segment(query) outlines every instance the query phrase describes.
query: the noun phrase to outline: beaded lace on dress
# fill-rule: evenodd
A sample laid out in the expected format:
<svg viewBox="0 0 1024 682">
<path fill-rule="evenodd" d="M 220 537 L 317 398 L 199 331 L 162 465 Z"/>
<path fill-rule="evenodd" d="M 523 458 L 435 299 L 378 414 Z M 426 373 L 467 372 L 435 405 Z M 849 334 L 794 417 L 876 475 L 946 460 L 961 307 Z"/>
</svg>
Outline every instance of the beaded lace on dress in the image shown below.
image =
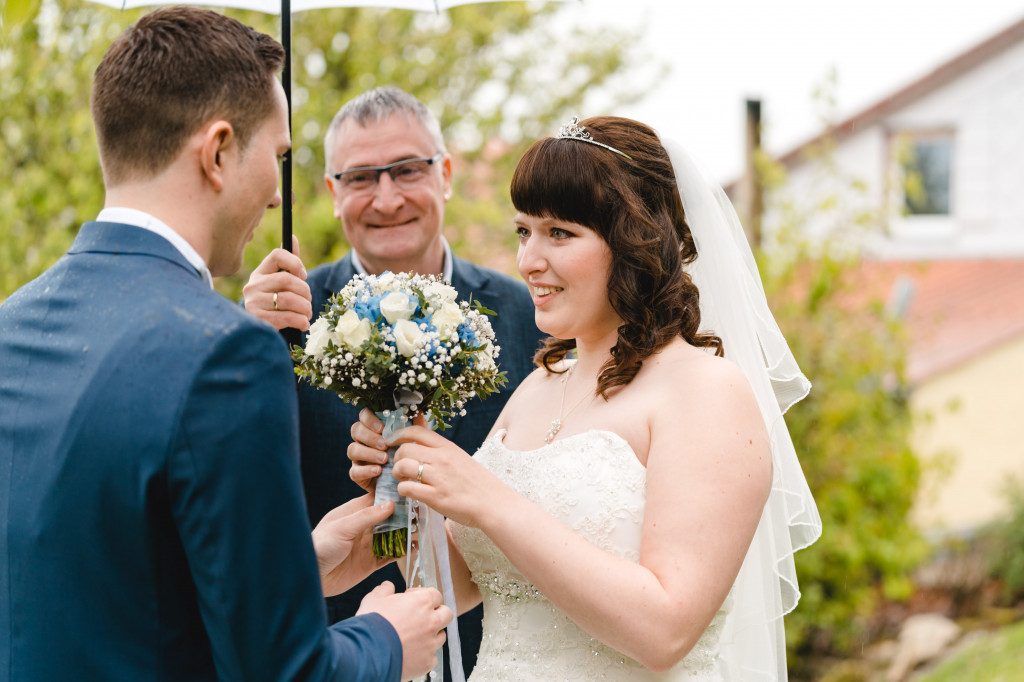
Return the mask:
<svg viewBox="0 0 1024 682">
<path fill-rule="evenodd" d="M 681 662 L 665 673 L 655 673 L 591 637 L 547 600 L 481 531 L 452 523 L 452 534 L 484 598 L 483 642 L 470 682 L 554 682 L 564 680 L 602 680 L 678 682 L 722 682 L 718 659 L 722 627 L 732 601 L 731 594 L 697 644 Z M 638 561 L 644 509 L 646 471 L 627 442 L 613 432 L 590 431 L 560 439 L 533 451 L 511 451 L 503 445 L 503 429 L 487 440 L 473 457 L 523 496 L 542 507 L 576 533 L 603 550 L 632 561 Z"/>
</svg>

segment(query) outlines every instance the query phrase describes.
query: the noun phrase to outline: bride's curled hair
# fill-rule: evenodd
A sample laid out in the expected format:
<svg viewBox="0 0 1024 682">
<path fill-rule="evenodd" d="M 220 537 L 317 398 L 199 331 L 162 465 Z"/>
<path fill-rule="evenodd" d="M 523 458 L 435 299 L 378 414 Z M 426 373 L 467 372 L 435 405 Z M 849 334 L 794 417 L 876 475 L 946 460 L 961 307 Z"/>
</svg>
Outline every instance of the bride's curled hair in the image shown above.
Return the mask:
<svg viewBox="0 0 1024 682">
<path fill-rule="evenodd" d="M 605 397 L 611 388 L 630 383 L 646 360 L 678 335 L 692 345 L 712 350 L 723 356 L 722 340 L 712 334 L 700 333 L 699 292 L 682 266 L 698 257 L 683 209 L 669 157 L 654 130 L 641 123 L 621 117 L 593 117 L 580 122 L 594 140 L 624 152 L 630 159 L 601 146 L 572 139 L 544 138 L 532 145 L 518 163 L 511 184 L 511 199 L 517 211 L 528 215 L 551 218 L 584 225 L 599 234 L 610 247 L 612 261 L 608 285 L 608 300 L 622 321 L 617 342 L 599 376 L 597 392 Z M 535 362 L 549 371 L 575 347 L 575 339 L 548 339 L 535 355 Z"/>
</svg>

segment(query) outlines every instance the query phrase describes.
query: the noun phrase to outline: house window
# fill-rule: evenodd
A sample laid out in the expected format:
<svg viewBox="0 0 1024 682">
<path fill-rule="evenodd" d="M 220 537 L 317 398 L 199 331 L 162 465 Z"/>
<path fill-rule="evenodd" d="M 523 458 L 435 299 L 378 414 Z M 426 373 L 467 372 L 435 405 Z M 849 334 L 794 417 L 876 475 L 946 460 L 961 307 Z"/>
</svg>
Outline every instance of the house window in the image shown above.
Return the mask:
<svg viewBox="0 0 1024 682">
<path fill-rule="evenodd" d="M 952 159 L 952 136 L 948 134 L 912 134 L 905 138 L 898 155 L 898 159 L 902 173 L 903 199 L 903 208 L 906 216 L 950 216 L 951 175 Z"/>
</svg>

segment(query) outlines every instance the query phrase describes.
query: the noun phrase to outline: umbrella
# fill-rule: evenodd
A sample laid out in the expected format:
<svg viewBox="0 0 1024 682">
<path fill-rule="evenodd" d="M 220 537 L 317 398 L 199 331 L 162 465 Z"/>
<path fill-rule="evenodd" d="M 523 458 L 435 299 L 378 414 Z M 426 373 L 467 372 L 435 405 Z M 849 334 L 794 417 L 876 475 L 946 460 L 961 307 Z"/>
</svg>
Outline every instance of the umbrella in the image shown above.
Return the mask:
<svg viewBox="0 0 1024 682">
<path fill-rule="evenodd" d="M 334 7 L 372 7 L 428 11 L 437 12 L 459 5 L 499 1 L 495 0 L 294 0 L 205 0 L 183 0 L 183 4 L 188 4 L 259 11 L 269 14 L 279 14 L 281 18 L 281 42 L 286 54 L 282 79 L 288 103 L 289 125 L 291 117 L 291 16 L 293 12 Z M 290 152 L 284 159 L 282 166 L 282 247 L 290 251 L 292 243 L 292 160 Z M 166 4 L 177 4 L 167 0 L 91 0 L 97 3 L 120 9 L 127 9 Z M 583 1 L 579 0 L 555 0 L 560 1 Z"/>
</svg>

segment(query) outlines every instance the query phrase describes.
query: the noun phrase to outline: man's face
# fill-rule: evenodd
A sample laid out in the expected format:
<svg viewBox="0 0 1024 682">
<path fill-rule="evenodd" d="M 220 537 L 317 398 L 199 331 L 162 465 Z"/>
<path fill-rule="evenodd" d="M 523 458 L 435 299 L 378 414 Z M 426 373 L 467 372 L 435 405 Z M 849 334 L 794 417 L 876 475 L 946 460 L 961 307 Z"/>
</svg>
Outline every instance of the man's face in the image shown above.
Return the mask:
<svg viewBox="0 0 1024 682">
<path fill-rule="evenodd" d="M 241 267 L 245 246 L 251 239 L 267 208 L 278 208 L 282 200 L 279 185 L 280 161 L 290 147 L 287 101 L 279 82 L 275 88 L 275 108 L 250 139 L 246 148 L 225 158 L 224 164 L 232 163 L 230 196 L 223 202 L 226 207 L 222 219 L 216 221 L 208 266 L 213 276 L 232 274 Z"/>
<path fill-rule="evenodd" d="M 396 113 L 381 122 L 362 126 L 350 119 L 341 124 L 335 135 L 331 169 L 327 177 L 327 184 L 333 199 L 335 217 L 341 220 L 346 237 L 368 271 L 377 274 L 386 271 L 416 271 L 424 274 L 439 273 L 443 259 L 442 233 L 445 203 L 451 196 L 451 164 L 447 156 L 430 166 L 422 178 L 411 184 L 400 185 L 386 172 L 380 174 L 377 184 L 363 190 L 352 190 L 330 176 L 334 173 L 367 166 L 382 166 L 409 159 L 430 158 L 440 151 L 426 128 L 413 117 Z"/>
</svg>

